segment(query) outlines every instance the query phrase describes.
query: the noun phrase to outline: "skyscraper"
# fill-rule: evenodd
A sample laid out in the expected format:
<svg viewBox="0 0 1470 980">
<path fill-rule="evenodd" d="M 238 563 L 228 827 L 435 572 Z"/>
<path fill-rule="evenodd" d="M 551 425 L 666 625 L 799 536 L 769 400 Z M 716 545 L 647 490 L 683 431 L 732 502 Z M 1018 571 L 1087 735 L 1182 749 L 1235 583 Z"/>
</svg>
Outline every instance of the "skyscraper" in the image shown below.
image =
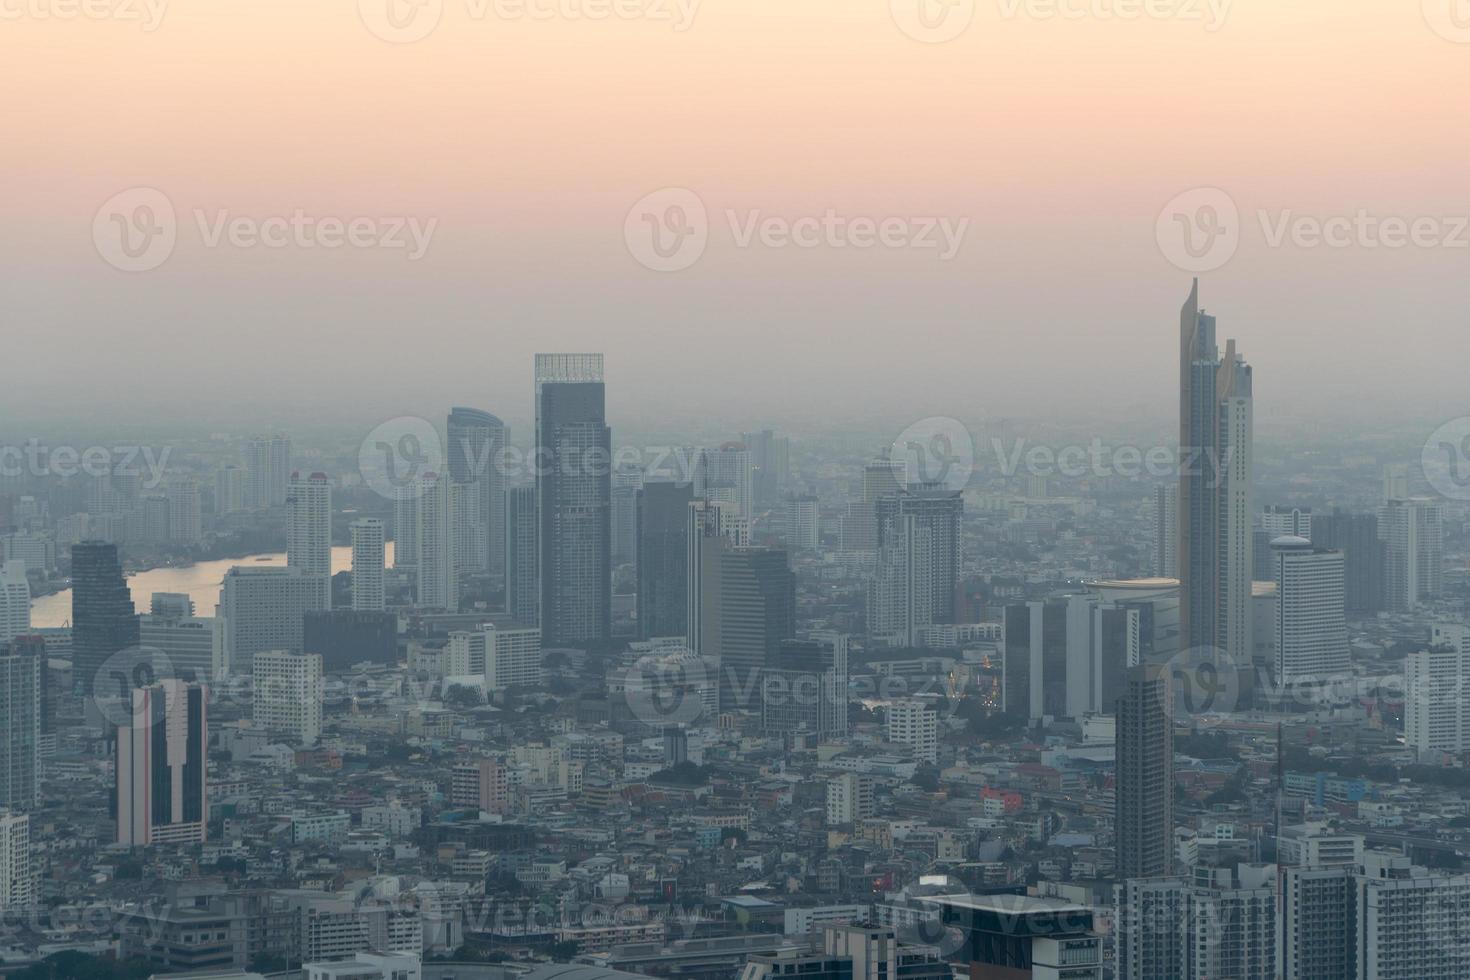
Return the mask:
<svg viewBox="0 0 1470 980">
<path fill-rule="evenodd" d="M 224 464 L 215 472 L 215 490 L 214 513 L 220 516 L 238 513 L 246 508 L 246 470 L 235 464 Z"/>
<path fill-rule="evenodd" d="M 5 644 L 15 637 L 30 632 L 30 607 L 31 599 L 26 562 L 19 560 L 9 560 L 0 565 L 0 644 Z"/>
<path fill-rule="evenodd" d="M 1115 821 L 1116 873 L 1119 880 L 1163 876 L 1172 873 L 1174 845 L 1173 822 L 1174 783 L 1172 738 L 1171 677 L 1167 669 L 1156 665 L 1144 665 L 1129 669 L 1124 696 L 1117 702 L 1116 727 Z"/>
<path fill-rule="evenodd" d="M 771 429 L 742 434 L 741 440 L 749 452 L 752 475 L 753 505 L 758 513 L 771 509 L 784 493 L 789 480 L 789 439 L 777 436 Z"/>
<path fill-rule="evenodd" d="M 732 505 L 696 499 L 688 507 L 686 599 L 686 637 L 689 648 L 696 655 L 718 661 L 721 637 L 720 579 L 723 552 L 733 547 L 743 547 L 749 544 L 749 521 L 737 515 Z"/>
<path fill-rule="evenodd" d="M 934 623 L 935 605 L 934 580 L 935 569 L 931 530 L 920 526 L 914 513 L 897 516 L 895 526 L 878 552 L 874 574 L 867 587 L 867 626 L 870 637 L 894 645 L 919 646 L 919 630 Z"/>
<path fill-rule="evenodd" d="M 1188 648 L 1214 648 L 1230 658 L 1238 669 L 1250 665 L 1252 652 L 1251 605 L 1253 569 L 1252 501 L 1253 373 L 1229 341 L 1223 359 L 1216 345 L 1216 318 L 1198 309 L 1198 279 L 1181 311 L 1180 416 L 1180 459 L 1177 515 L 1182 628 Z"/>
<path fill-rule="evenodd" d="M 643 483 L 642 470 L 635 466 L 620 466 L 613 475 L 611 506 L 611 522 L 612 560 L 615 565 L 636 563 L 638 538 L 638 496 Z"/>
<path fill-rule="evenodd" d="M 750 519 L 755 517 L 753 471 L 750 451 L 742 444 L 728 444 L 719 448 L 700 450 L 695 460 L 694 489 L 696 497 L 731 505 L 740 516 Z"/>
<path fill-rule="evenodd" d="M 450 412 L 447 423 L 447 458 L 450 479 L 463 487 L 464 505 L 462 512 L 467 526 L 461 532 L 461 568 L 486 572 L 497 581 L 504 575 L 505 547 L 505 501 L 506 483 L 501 454 L 506 445 L 506 427 L 500 419 L 490 413 L 471 408 L 457 407 Z"/>
<path fill-rule="evenodd" d="M 637 610 L 639 636 L 645 639 L 657 637 L 685 636 L 687 629 L 688 544 L 690 504 L 693 500 L 692 486 L 687 483 L 658 482 L 644 484 L 637 497 L 638 516 L 637 551 L 636 558 L 638 579 Z"/>
<path fill-rule="evenodd" d="M 199 545 L 203 535 L 201 492 L 198 482 L 189 478 L 180 478 L 171 482 L 167 490 L 168 508 L 168 538 L 172 543 L 188 547 Z"/>
<path fill-rule="evenodd" d="M 90 692 L 99 672 L 108 658 L 119 652 L 139 646 L 139 625 L 130 592 L 122 571 L 115 545 L 98 542 L 84 542 L 72 548 L 72 640 L 74 684 L 83 692 Z"/>
<path fill-rule="evenodd" d="M 606 423 L 603 357 L 599 354 L 537 354 L 535 364 L 536 426 L 535 453 L 541 589 L 540 622 L 547 645 L 599 642 L 611 635 L 611 433 Z"/>
<path fill-rule="evenodd" d="M 464 485 L 455 484 L 443 474 L 427 473 L 420 478 L 420 491 L 416 500 L 416 525 L 415 538 L 418 549 L 417 568 L 417 604 L 421 607 L 457 611 L 459 603 L 459 568 L 456 558 L 457 539 L 454 533 L 457 504 L 463 500 Z"/>
<path fill-rule="evenodd" d="M 223 581 L 219 611 L 225 622 L 226 659 L 232 672 L 244 674 L 251 671 L 254 655 L 259 652 L 273 650 L 302 651 L 304 642 L 304 620 L 307 612 L 324 610 L 319 581 L 299 568 L 258 566 L 235 566 L 228 571 Z"/>
<path fill-rule="evenodd" d="M 1440 595 L 1443 590 L 1444 572 L 1442 511 L 1438 502 L 1427 497 L 1389 499 L 1380 509 L 1378 523 L 1379 534 L 1385 545 L 1385 592 L 1388 610 L 1398 612 L 1409 611 L 1422 602 Z"/>
<path fill-rule="evenodd" d="M 245 506 L 252 509 L 266 509 L 284 504 L 290 475 L 291 441 L 285 435 L 275 434 L 268 436 L 255 436 L 247 442 L 244 453 L 245 467 Z"/>
<path fill-rule="evenodd" d="M 838 738 L 848 733 L 849 652 L 848 636 L 834 633 L 821 633 L 804 640 L 787 640 L 780 644 L 775 658 L 763 669 L 761 678 L 762 729 L 769 733 L 806 733 L 823 740 Z"/>
<path fill-rule="evenodd" d="M 382 521 L 375 518 L 361 518 L 351 524 L 352 568 L 352 609 L 360 611 L 382 611 L 385 607 L 385 529 Z"/>
<path fill-rule="evenodd" d="M 35 885 L 35 861 L 29 834 L 29 815 L 16 812 L 8 812 L 0 806 L 0 910 L 14 912 L 32 908 L 38 898 Z"/>
<path fill-rule="evenodd" d="M 394 569 L 414 568 L 417 564 L 419 551 L 417 535 L 418 515 L 418 494 L 421 488 L 421 481 L 415 481 L 413 485 L 400 487 L 395 491 L 393 524 L 395 549 Z"/>
<path fill-rule="evenodd" d="M 1342 553 L 1314 547 L 1306 538 L 1288 535 L 1275 538 L 1270 544 L 1277 597 L 1275 632 L 1275 679 L 1278 684 L 1294 684 L 1303 680 L 1318 680 L 1347 673 L 1351 665 L 1345 617 L 1345 565 Z"/>
<path fill-rule="evenodd" d="M 540 581 L 539 576 L 538 525 L 536 519 L 536 488 L 530 484 L 510 489 L 506 495 L 505 541 L 506 607 L 508 613 L 519 623 L 533 625 L 539 622 Z"/>
<path fill-rule="evenodd" d="M 205 840 L 208 817 L 207 790 L 207 686 L 171 679 L 133 690 L 129 720 L 118 727 L 115 752 L 115 789 L 112 812 L 117 824 L 117 843 L 145 847 L 154 843 L 199 843 Z"/>
<path fill-rule="evenodd" d="M 332 489 L 325 473 L 316 472 L 307 477 L 293 471 L 290 478 L 285 504 L 287 509 L 287 564 L 317 578 L 322 592 L 322 608 L 331 608 L 331 565 Z"/>
<path fill-rule="evenodd" d="M 1310 540 L 1319 547 L 1339 551 L 1344 554 L 1346 573 L 1346 603 L 1348 611 L 1361 615 L 1375 614 L 1384 608 L 1385 543 L 1379 538 L 1377 514 L 1353 514 L 1337 511 L 1330 515 L 1319 513 L 1314 515 Z"/>
<path fill-rule="evenodd" d="M 795 582 L 785 550 L 749 547 L 721 549 L 719 581 L 720 710 L 758 710 L 760 671 L 775 662 L 782 642 L 795 637 Z"/>
<path fill-rule="evenodd" d="M 39 743 L 42 729 L 43 683 L 46 666 L 43 644 L 38 653 L 13 642 L 0 645 L 0 807 L 19 812 L 33 810 L 37 803 Z"/>
<path fill-rule="evenodd" d="M 1178 484 L 1155 486 L 1152 515 L 1153 531 L 1151 571 L 1154 576 L 1165 578 L 1177 578 L 1178 544 Z"/>
<path fill-rule="evenodd" d="M 936 484 L 919 484 L 900 491 L 897 495 L 878 498 L 877 505 L 878 547 L 885 548 L 900 532 L 898 519 L 903 516 L 914 516 L 914 527 L 928 533 L 932 564 L 933 624 L 950 624 L 955 622 L 956 598 L 961 567 L 960 530 L 964 499 L 960 491 L 950 491 Z"/>
</svg>

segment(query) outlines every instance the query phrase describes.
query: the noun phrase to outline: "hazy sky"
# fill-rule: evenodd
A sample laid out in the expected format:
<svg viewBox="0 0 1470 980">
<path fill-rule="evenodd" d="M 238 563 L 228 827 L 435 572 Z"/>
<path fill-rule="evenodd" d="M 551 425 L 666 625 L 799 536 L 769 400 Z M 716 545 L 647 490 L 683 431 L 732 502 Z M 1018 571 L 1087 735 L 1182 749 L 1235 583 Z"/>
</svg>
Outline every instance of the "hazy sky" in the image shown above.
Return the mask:
<svg viewBox="0 0 1470 980">
<path fill-rule="evenodd" d="M 1432 417 L 1464 414 L 1470 262 L 1470 185 L 1463 98 L 1470 75 L 1470 18 L 1451 20 L 1447 0 L 1332 0 L 959 0 L 949 13 L 937 0 L 758 0 L 564 0 L 425 0 L 388 20 L 385 0 L 172 0 L 0 0 L 0 195 L 6 202 L 0 415 L 80 399 L 123 418 L 158 409 L 396 413 L 462 402 L 520 417 L 528 413 L 534 351 L 605 350 L 613 413 L 823 415 L 1172 413 L 1177 314 L 1192 275 L 1159 244 L 1170 201 L 1194 188 L 1217 187 L 1238 210 L 1234 257 L 1203 274 L 1202 299 L 1256 367 L 1258 413 L 1328 418 L 1376 411 Z M 428 235 L 421 258 L 404 248 L 298 245 L 232 244 L 223 220 L 289 216 L 375 219 L 360 241 L 413 240 L 394 226 L 411 218 Z M 640 264 L 641 199 L 667 188 L 687 188 L 704 209 L 705 250 L 690 267 L 663 273 Z M 174 212 L 172 249 L 155 269 L 128 273 L 108 264 L 128 220 L 156 229 L 132 188 L 156 188 Z M 1355 218 L 1420 221 L 1422 244 L 1390 249 L 1360 222 L 1344 248 L 1317 244 L 1297 218 Z M 765 217 L 817 235 L 815 248 L 783 244 L 780 225 L 741 241 Z M 863 223 L 888 220 L 893 243 L 859 248 Z M 965 231 L 948 258 L 940 228 Z M 811 232 L 829 211 L 845 231 Z M 639 16 L 592 19 L 599 5 Z M 680 225 L 665 193 L 655 213 Z"/>
</svg>

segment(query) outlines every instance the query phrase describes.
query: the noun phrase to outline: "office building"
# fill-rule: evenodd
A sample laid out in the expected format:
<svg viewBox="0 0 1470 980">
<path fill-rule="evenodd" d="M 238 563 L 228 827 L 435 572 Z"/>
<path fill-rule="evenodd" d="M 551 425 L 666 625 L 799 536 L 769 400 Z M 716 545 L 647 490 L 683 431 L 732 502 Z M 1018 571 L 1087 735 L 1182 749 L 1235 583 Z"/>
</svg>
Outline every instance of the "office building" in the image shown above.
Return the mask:
<svg viewBox="0 0 1470 980">
<path fill-rule="evenodd" d="M 788 438 L 777 436 L 771 429 L 741 434 L 741 441 L 749 452 L 752 481 L 753 506 L 757 513 L 769 510 L 780 500 L 790 480 L 789 469 L 790 442 Z"/>
<path fill-rule="evenodd" d="M 194 479 L 179 478 L 171 481 L 167 491 L 168 539 L 173 544 L 185 547 L 195 547 L 201 543 L 203 536 L 202 503 L 200 486 Z"/>
<path fill-rule="evenodd" d="M 1385 569 L 1384 582 L 1386 605 L 1389 611 L 1405 612 L 1442 594 L 1444 584 L 1443 527 L 1442 509 L 1439 503 L 1428 498 L 1389 499 L 1380 509 L 1378 517 L 1379 534 L 1385 545 Z"/>
<path fill-rule="evenodd" d="M 513 688 L 538 688 L 543 681 L 541 629 L 532 627 L 486 625 L 481 630 L 485 651 L 484 675 L 487 691 L 501 691 Z"/>
<path fill-rule="evenodd" d="M 352 599 L 352 610 L 368 612 L 384 610 L 386 605 L 385 590 L 385 552 L 386 546 L 385 529 L 382 521 L 374 518 L 362 518 L 351 523 Z"/>
<path fill-rule="evenodd" d="M 305 613 L 302 650 L 322 655 L 324 668 L 329 673 L 343 671 L 359 663 L 393 664 L 398 662 L 397 617 L 394 613 L 338 609 L 327 611 L 309 611 Z"/>
<path fill-rule="evenodd" d="M 701 499 L 729 505 L 737 515 L 749 519 L 754 518 L 754 491 L 751 455 L 747 448 L 740 444 L 729 444 L 716 449 L 703 449 L 696 455 L 693 477 L 695 496 Z"/>
<path fill-rule="evenodd" d="M 252 669 L 253 725 L 297 747 L 315 745 L 320 738 L 322 726 L 322 702 L 324 694 L 322 657 L 318 654 L 281 651 L 261 651 L 254 655 Z"/>
<path fill-rule="evenodd" d="M 634 564 L 637 558 L 639 493 L 643 485 L 643 474 L 639 466 L 620 465 L 613 475 L 611 505 L 611 552 L 614 565 Z"/>
<path fill-rule="evenodd" d="M 1056 898 L 1001 894 L 993 895 L 940 895 L 924 900 L 939 909 L 944 925 L 957 928 L 965 939 L 958 958 L 969 963 L 968 975 L 975 979 L 1002 978 L 1009 980 L 1100 980 L 1103 976 L 1102 938 L 1096 927 L 1094 911 L 1086 906 Z"/>
<path fill-rule="evenodd" d="M 447 460 L 450 480 L 462 486 L 461 524 L 457 531 L 460 543 L 459 558 L 461 570 L 486 572 L 497 582 L 505 573 L 506 474 L 502 456 L 507 443 L 507 428 L 498 417 L 478 409 L 455 407 L 449 414 L 447 424 Z"/>
<path fill-rule="evenodd" d="M 606 423 L 603 359 L 601 354 L 537 354 L 536 359 L 536 479 L 540 586 L 539 621 L 546 643 L 559 646 L 603 641 L 610 635 L 611 613 L 611 433 Z"/>
<path fill-rule="evenodd" d="M 139 625 L 130 592 L 119 561 L 116 545 L 97 542 L 84 542 L 72 548 L 72 625 L 73 683 L 84 692 L 90 692 L 92 683 L 108 659 L 121 651 L 136 648 L 139 644 Z"/>
<path fill-rule="evenodd" d="M 782 642 L 795 637 L 795 580 L 784 550 L 749 547 L 723 549 L 720 554 L 718 591 L 719 623 L 720 710 L 759 710 L 761 670 L 776 662 Z"/>
<path fill-rule="evenodd" d="M 251 672 L 254 654 L 268 650 L 302 651 L 304 646 L 304 621 L 307 613 L 325 610 L 319 576 L 309 575 L 300 567 L 235 566 L 228 571 L 222 584 L 219 614 L 225 621 L 226 657 L 231 672 L 243 674 Z"/>
<path fill-rule="evenodd" d="M 849 656 L 847 635 L 820 632 L 805 640 L 789 640 L 781 643 L 775 659 L 763 670 L 761 678 L 762 730 L 775 734 L 805 733 L 823 740 L 838 740 L 848 733 Z"/>
<path fill-rule="evenodd" d="M 686 483 L 650 482 L 644 484 L 637 494 L 637 540 L 636 561 L 638 581 L 637 602 L 638 634 L 642 638 L 686 636 L 688 609 L 689 512 L 693 497 L 693 485 Z"/>
<path fill-rule="evenodd" d="M 321 608 L 331 608 L 332 489 L 326 475 L 319 471 L 306 476 L 296 472 L 291 474 L 285 504 L 287 511 L 287 564 L 317 579 L 322 593 Z"/>
<path fill-rule="evenodd" d="M 1115 816 L 1116 876 L 1121 880 L 1169 875 L 1173 865 L 1174 838 L 1173 815 L 1174 791 L 1173 752 L 1173 723 L 1171 707 L 1171 677 L 1166 668 L 1145 664 L 1128 670 L 1124 696 L 1118 700 L 1116 711 L 1115 782 Z"/>
<path fill-rule="evenodd" d="M 787 548 L 794 552 L 810 552 L 818 550 L 820 543 L 820 523 L 818 498 L 812 495 L 801 495 L 793 494 L 786 497 L 784 503 L 784 537 Z"/>
<path fill-rule="evenodd" d="M 734 506 L 696 499 L 688 507 L 686 602 L 686 638 L 689 649 L 698 656 L 718 660 L 720 653 L 721 625 L 721 602 L 720 579 L 724 554 L 728 549 L 749 546 L 749 521 L 735 514 Z"/>
<path fill-rule="evenodd" d="M 140 642 L 145 650 L 161 652 L 164 663 L 171 667 L 173 676 L 181 679 L 203 681 L 218 681 L 228 672 L 226 623 L 219 617 L 197 617 L 158 603 L 159 595 L 154 595 L 155 612 L 140 617 Z"/>
<path fill-rule="evenodd" d="M 133 690 L 129 719 L 118 727 L 115 749 L 115 788 L 112 811 L 117 827 L 117 843 L 144 847 L 156 843 L 203 843 L 208 821 L 207 782 L 207 686 L 170 679 Z"/>
<path fill-rule="evenodd" d="M 1253 428 L 1252 368 L 1236 353 L 1234 341 L 1228 342 L 1223 358 L 1216 344 L 1216 318 L 1199 309 L 1197 279 L 1180 314 L 1180 472 L 1177 509 L 1182 630 L 1186 649 L 1215 649 L 1237 667 L 1251 663 L 1253 634 L 1251 627 L 1254 536 L 1252 532 Z"/>
</svg>

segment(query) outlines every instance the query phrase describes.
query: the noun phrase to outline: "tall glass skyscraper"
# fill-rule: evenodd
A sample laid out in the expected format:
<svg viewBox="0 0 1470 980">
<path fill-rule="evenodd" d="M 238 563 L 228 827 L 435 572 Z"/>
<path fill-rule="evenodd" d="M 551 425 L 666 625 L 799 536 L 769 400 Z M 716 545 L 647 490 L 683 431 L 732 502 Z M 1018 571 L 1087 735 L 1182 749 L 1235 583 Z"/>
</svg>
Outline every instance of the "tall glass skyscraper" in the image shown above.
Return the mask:
<svg viewBox="0 0 1470 980">
<path fill-rule="evenodd" d="M 638 579 L 637 610 L 639 636 L 644 638 L 685 636 L 687 631 L 687 610 L 689 510 L 693 499 L 693 487 L 687 483 L 658 482 L 645 484 L 637 493 L 637 544 L 636 563 Z"/>
<path fill-rule="evenodd" d="M 72 547 L 72 640 L 74 685 L 84 694 L 92 693 L 94 681 L 108 658 L 120 651 L 136 647 L 140 644 L 140 625 L 118 556 L 116 545 L 100 542 L 83 542 Z"/>
<path fill-rule="evenodd" d="M 505 476 L 499 456 L 506 444 L 506 427 L 500 419 L 490 413 L 471 408 L 455 407 L 449 415 L 447 422 L 447 458 L 450 480 L 466 488 L 464 513 L 469 525 L 461 534 L 463 545 L 460 556 L 468 569 L 487 572 L 494 579 L 500 579 L 505 573 Z"/>
<path fill-rule="evenodd" d="M 594 643 L 609 638 L 611 619 L 611 433 L 606 421 L 602 354 L 537 354 L 535 362 L 536 437 L 533 457 L 535 461 L 540 565 L 540 622 L 546 645 Z"/>
</svg>

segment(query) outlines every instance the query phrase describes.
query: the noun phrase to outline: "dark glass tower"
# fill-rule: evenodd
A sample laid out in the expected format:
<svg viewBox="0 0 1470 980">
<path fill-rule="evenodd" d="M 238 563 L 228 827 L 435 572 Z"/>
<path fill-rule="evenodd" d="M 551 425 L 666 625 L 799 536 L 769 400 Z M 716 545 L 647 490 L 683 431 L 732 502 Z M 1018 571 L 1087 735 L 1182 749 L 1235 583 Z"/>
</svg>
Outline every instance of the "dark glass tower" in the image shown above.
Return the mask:
<svg viewBox="0 0 1470 980">
<path fill-rule="evenodd" d="M 693 487 L 686 483 L 648 483 L 638 492 L 638 520 L 636 565 L 638 573 L 637 611 L 639 634 L 642 638 L 686 636 L 687 630 L 688 547 L 689 507 L 693 500 Z"/>
<path fill-rule="evenodd" d="M 611 630 L 611 434 L 606 422 L 603 358 L 600 354 L 537 354 L 536 359 L 536 434 L 534 458 L 539 532 L 540 620 L 544 641 L 548 646 L 589 644 L 607 640 Z"/>
<path fill-rule="evenodd" d="M 531 626 L 538 622 L 539 589 L 536 508 L 536 487 L 528 485 L 511 489 L 506 496 L 506 554 L 505 558 L 506 580 L 506 610 L 515 620 Z"/>
<path fill-rule="evenodd" d="M 466 556 L 466 566 L 489 573 L 493 580 L 504 575 L 505 543 L 505 478 L 500 454 L 506 443 L 506 429 L 502 421 L 490 413 L 471 408 L 455 407 L 449 415 L 447 422 L 447 465 L 452 482 L 470 487 L 468 512 L 473 523 L 470 545 L 471 554 Z"/>
<path fill-rule="evenodd" d="M 1117 879 L 1122 880 L 1170 875 L 1173 852 L 1173 808 L 1174 792 L 1171 696 L 1171 675 L 1166 667 L 1146 665 L 1129 669 L 1124 696 L 1118 700 L 1116 714 L 1115 838 Z"/>
<path fill-rule="evenodd" d="M 120 651 L 136 647 L 140 644 L 140 626 L 118 556 L 116 545 L 99 542 L 83 542 L 72 547 L 72 637 L 74 685 L 84 693 L 91 693 L 98 673 L 109 658 Z"/>
<path fill-rule="evenodd" d="M 720 710 L 757 710 L 759 706 L 761 671 L 777 662 L 782 642 L 795 637 L 795 581 L 785 550 L 749 547 L 724 550 L 720 556 L 719 606 L 720 610 Z"/>
</svg>

